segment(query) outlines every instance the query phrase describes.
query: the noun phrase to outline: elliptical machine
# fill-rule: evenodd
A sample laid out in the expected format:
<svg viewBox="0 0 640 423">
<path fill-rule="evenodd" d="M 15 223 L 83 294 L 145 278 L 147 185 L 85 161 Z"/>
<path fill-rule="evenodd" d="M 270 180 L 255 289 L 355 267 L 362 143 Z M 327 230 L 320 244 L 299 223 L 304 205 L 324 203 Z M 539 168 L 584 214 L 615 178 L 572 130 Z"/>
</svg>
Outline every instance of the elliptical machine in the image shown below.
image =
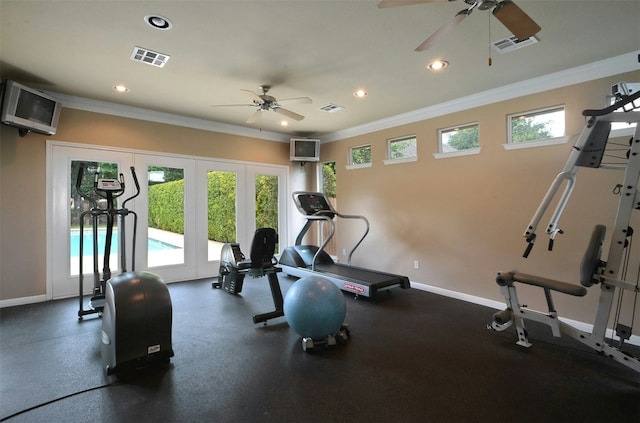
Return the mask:
<svg viewBox="0 0 640 423">
<path fill-rule="evenodd" d="M 133 211 L 126 208 L 126 203 L 140 195 L 140 187 L 134 167 L 129 167 L 136 187 L 136 193 L 123 201 L 121 209 L 116 207 L 115 200 L 123 195 L 125 191 L 124 177 L 121 172 L 118 179 L 99 178 L 97 171 L 94 176 L 93 188 L 92 193 L 82 190 L 82 180 L 84 172 L 84 167 L 80 166 L 76 182 L 76 192 L 90 202 L 91 208 L 81 214 L 80 221 L 79 256 L 79 302 L 78 319 L 82 320 L 85 315 L 97 313 L 101 316 L 105 303 L 105 283 L 111 278 L 110 259 L 114 224 L 118 215 L 119 233 L 120 264 L 123 273 L 127 271 L 126 257 L 125 226 L 126 217 L 132 214 L 134 219 L 131 269 L 133 272 L 135 265 L 135 252 L 137 221 L 137 214 Z M 88 309 L 84 309 L 84 273 L 83 269 L 84 233 L 84 221 L 86 216 L 91 216 L 91 220 L 93 248 L 93 267 L 94 281 L 93 290 Z M 99 271 L 98 246 L 98 230 L 99 220 L 102 216 L 106 217 L 106 230 L 102 276 Z M 100 208 L 96 197 L 106 200 L 106 208 Z"/>
</svg>

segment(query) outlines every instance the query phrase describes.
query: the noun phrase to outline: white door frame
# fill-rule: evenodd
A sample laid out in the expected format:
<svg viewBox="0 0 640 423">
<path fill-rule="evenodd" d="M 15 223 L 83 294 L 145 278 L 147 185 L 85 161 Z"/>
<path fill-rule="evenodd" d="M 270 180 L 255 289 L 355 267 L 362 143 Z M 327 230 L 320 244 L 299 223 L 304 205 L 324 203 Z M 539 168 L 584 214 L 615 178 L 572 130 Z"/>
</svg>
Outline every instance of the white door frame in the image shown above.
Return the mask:
<svg viewBox="0 0 640 423">
<path fill-rule="evenodd" d="M 46 300 L 78 296 L 78 276 L 70 277 L 69 253 L 70 249 L 68 236 L 70 228 L 69 213 L 69 172 L 71 160 L 85 160 L 110 161 L 118 163 L 120 172 L 124 173 L 127 190 L 122 198 L 126 199 L 133 194 L 134 186 L 130 181 L 129 166 L 141 168 L 137 174 L 141 189 L 141 195 L 127 204 L 127 208 L 138 213 L 138 218 L 136 270 L 144 270 L 146 266 L 146 253 L 148 210 L 148 177 L 145 166 L 154 165 L 185 168 L 185 263 L 181 265 L 154 268 L 167 282 L 216 276 L 219 268 L 219 260 L 208 261 L 207 252 L 207 215 L 206 211 L 207 197 L 206 174 L 208 170 L 232 171 L 237 173 L 236 217 L 237 221 L 237 239 L 244 251 L 249 251 L 255 227 L 255 175 L 261 174 L 278 176 L 279 232 L 282 249 L 288 239 L 289 199 L 289 168 L 285 166 L 216 159 L 183 155 L 176 155 L 48 140 L 47 145 L 47 173 L 46 206 L 48 210 L 46 221 L 47 267 Z M 85 288 L 89 293 L 93 283 L 93 277 L 88 277 L 85 269 Z M 127 251 L 131 252 L 131 236 L 127 236 Z M 57 287 L 61 282 L 66 287 L 62 291 Z M 132 224 L 127 223 L 127 232 L 132 231 Z"/>
<path fill-rule="evenodd" d="M 72 161 L 90 161 L 113 162 L 118 164 L 119 171 L 126 175 L 126 171 L 133 163 L 133 156 L 129 153 L 98 148 L 81 148 L 50 143 L 47 150 L 47 178 L 48 182 L 47 195 L 47 247 L 46 251 L 47 261 L 47 284 L 46 293 L 47 299 L 62 298 L 78 295 L 78 276 L 71 276 L 69 252 L 70 248 L 69 234 L 70 230 L 69 208 L 70 188 L 70 166 Z M 88 275 L 93 269 L 85 269 L 85 276 L 84 291 L 90 293 L 93 286 L 93 275 Z M 126 184 L 126 191 L 121 198 L 129 198 L 134 192 L 133 184 Z"/>
</svg>

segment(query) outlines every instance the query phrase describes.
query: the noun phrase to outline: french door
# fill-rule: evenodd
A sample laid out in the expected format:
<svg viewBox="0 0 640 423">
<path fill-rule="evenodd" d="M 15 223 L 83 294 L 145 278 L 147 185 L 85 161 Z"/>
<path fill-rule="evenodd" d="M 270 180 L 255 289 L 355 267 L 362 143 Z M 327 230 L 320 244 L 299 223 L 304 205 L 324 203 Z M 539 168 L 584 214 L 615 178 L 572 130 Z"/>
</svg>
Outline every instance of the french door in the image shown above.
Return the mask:
<svg viewBox="0 0 640 423">
<path fill-rule="evenodd" d="M 80 191 L 91 191 L 93 187 L 93 175 L 103 178 L 117 178 L 119 173 L 125 173 L 133 164 L 133 156 L 129 154 L 101 149 L 81 149 L 57 145 L 48 159 L 49 185 L 47 192 L 48 209 L 47 240 L 48 275 L 50 280 L 47 284 L 47 295 L 48 299 L 68 297 L 79 293 L 78 276 L 82 265 L 85 278 L 85 292 L 91 292 L 93 285 L 93 257 L 96 253 L 98 270 L 102 272 L 104 268 L 104 253 L 106 245 L 106 227 L 105 216 L 100 216 L 97 221 L 97 251 L 93 252 L 93 236 L 91 216 L 83 213 L 89 211 L 93 205 L 104 208 L 104 199 L 81 195 L 76 189 L 80 167 L 85 175 L 80 182 L 84 187 Z M 119 242 L 113 242 L 108 264 L 115 271 L 120 265 L 118 258 Z M 134 184 L 125 183 L 125 193 L 116 200 L 116 207 L 121 207 L 121 200 L 132 196 Z M 123 236 L 118 232 L 116 223 L 114 238 Z M 129 240 L 129 252 L 132 245 Z"/>
<path fill-rule="evenodd" d="M 134 235 L 133 213 L 126 218 L 124 234 L 116 223 L 113 230 L 110 257 L 107 262 L 113 275 L 117 275 L 125 263 L 128 270 L 148 270 L 158 274 L 167 282 L 217 276 L 221 247 L 226 242 L 239 242 L 243 250 L 248 252 L 254 229 L 264 226 L 275 227 L 283 240 L 288 239 L 286 222 L 288 171 L 286 167 L 214 160 L 200 157 L 180 157 L 134 151 L 121 151 L 52 141 L 48 145 L 48 153 L 47 222 L 47 298 L 54 299 L 79 295 L 78 283 L 81 264 L 84 277 L 84 293 L 90 293 L 94 283 L 93 234 L 97 232 L 98 273 L 102 273 L 105 253 L 106 222 L 100 216 L 94 233 L 90 213 L 82 214 L 93 207 L 104 208 L 104 200 L 93 203 L 81 193 L 91 190 L 93 178 L 116 178 L 122 172 L 125 182 L 125 192 L 115 200 L 114 208 L 122 208 L 124 200 L 135 195 L 137 191 L 129 168 L 135 169 L 140 189 L 139 195 L 126 203 L 126 208 L 137 215 L 137 227 Z M 85 173 L 79 194 L 75 187 L 81 164 Z M 122 262 L 119 240 L 123 235 L 125 239 L 125 262 Z M 79 237 L 83 237 L 83 251 L 79 251 Z M 135 263 L 130 257 L 135 248 Z"/>
</svg>

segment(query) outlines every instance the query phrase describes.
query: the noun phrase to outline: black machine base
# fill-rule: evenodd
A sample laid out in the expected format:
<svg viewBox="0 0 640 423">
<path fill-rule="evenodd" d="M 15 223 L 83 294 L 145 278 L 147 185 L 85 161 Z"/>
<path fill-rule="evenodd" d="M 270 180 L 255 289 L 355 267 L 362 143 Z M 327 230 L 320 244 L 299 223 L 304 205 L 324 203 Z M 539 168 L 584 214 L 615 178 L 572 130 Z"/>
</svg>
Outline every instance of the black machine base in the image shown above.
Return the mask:
<svg viewBox="0 0 640 423">
<path fill-rule="evenodd" d="M 167 363 L 174 354 L 172 347 L 172 307 L 170 295 L 166 286 L 159 276 L 148 272 L 126 272 L 107 281 L 105 303 L 103 313 L 101 339 L 101 352 L 104 369 L 107 375 L 118 374 L 155 364 Z"/>
</svg>

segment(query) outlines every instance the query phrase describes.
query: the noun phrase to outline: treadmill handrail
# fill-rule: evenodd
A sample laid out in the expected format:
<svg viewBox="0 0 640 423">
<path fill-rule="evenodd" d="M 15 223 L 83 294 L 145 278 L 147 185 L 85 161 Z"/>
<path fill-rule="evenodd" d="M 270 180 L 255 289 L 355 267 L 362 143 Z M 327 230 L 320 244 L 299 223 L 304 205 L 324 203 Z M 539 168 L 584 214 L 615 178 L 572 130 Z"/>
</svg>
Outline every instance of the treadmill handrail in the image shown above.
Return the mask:
<svg viewBox="0 0 640 423">
<path fill-rule="evenodd" d="M 359 215 L 345 215 L 337 214 L 337 216 L 347 219 L 359 219 L 364 221 L 365 225 L 365 230 L 363 234 L 358 241 L 349 252 L 347 261 L 348 265 L 351 265 L 351 259 L 354 252 L 363 241 L 369 232 L 370 226 L 368 219 L 366 217 Z"/>
<path fill-rule="evenodd" d="M 312 270 L 314 270 L 316 258 L 332 238 L 335 232 L 335 223 L 333 217 L 335 216 L 346 219 L 356 219 L 364 221 L 365 225 L 365 231 L 349 252 L 346 264 L 351 265 L 351 261 L 353 253 L 361 244 L 370 231 L 370 225 L 368 220 L 365 216 L 359 215 L 348 215 L 342 214 L 335 210 L 324 194 L 320 192 L 302 191 L 297 191 L 292 194 L 294 202 L 300 213 L 306 217 L 307 222 L 296 239 L 296 245 L 300 244 L 302 239 L 311 226 L 310 222 L 323 220 L 331 223 L 331 231 L 328 237 L 324 241 L 314 256 L 312 264 Z M 301 195 L 321 197 L 328 208 L 316 210 L 313 214 L 309 214 L 304 208 L 299 199 Z"/>
<path fill-rule="evenodd" d="M 331 230 L 329 236 L 327 236 L 323 242 L 314 255 L 312 262 L 311 270 L 315 272 L 315 267 L 317 258 L 321 251 L 324 251 L 325 247 L 332 238 L 335 232 L 335 224 L 333 220 L 329 216 L 323 215 L 318 215 L 316 216 L 309 216 L 309 221 L 316 220 L 324 220 L 330 223 Z"/>
</svg>

